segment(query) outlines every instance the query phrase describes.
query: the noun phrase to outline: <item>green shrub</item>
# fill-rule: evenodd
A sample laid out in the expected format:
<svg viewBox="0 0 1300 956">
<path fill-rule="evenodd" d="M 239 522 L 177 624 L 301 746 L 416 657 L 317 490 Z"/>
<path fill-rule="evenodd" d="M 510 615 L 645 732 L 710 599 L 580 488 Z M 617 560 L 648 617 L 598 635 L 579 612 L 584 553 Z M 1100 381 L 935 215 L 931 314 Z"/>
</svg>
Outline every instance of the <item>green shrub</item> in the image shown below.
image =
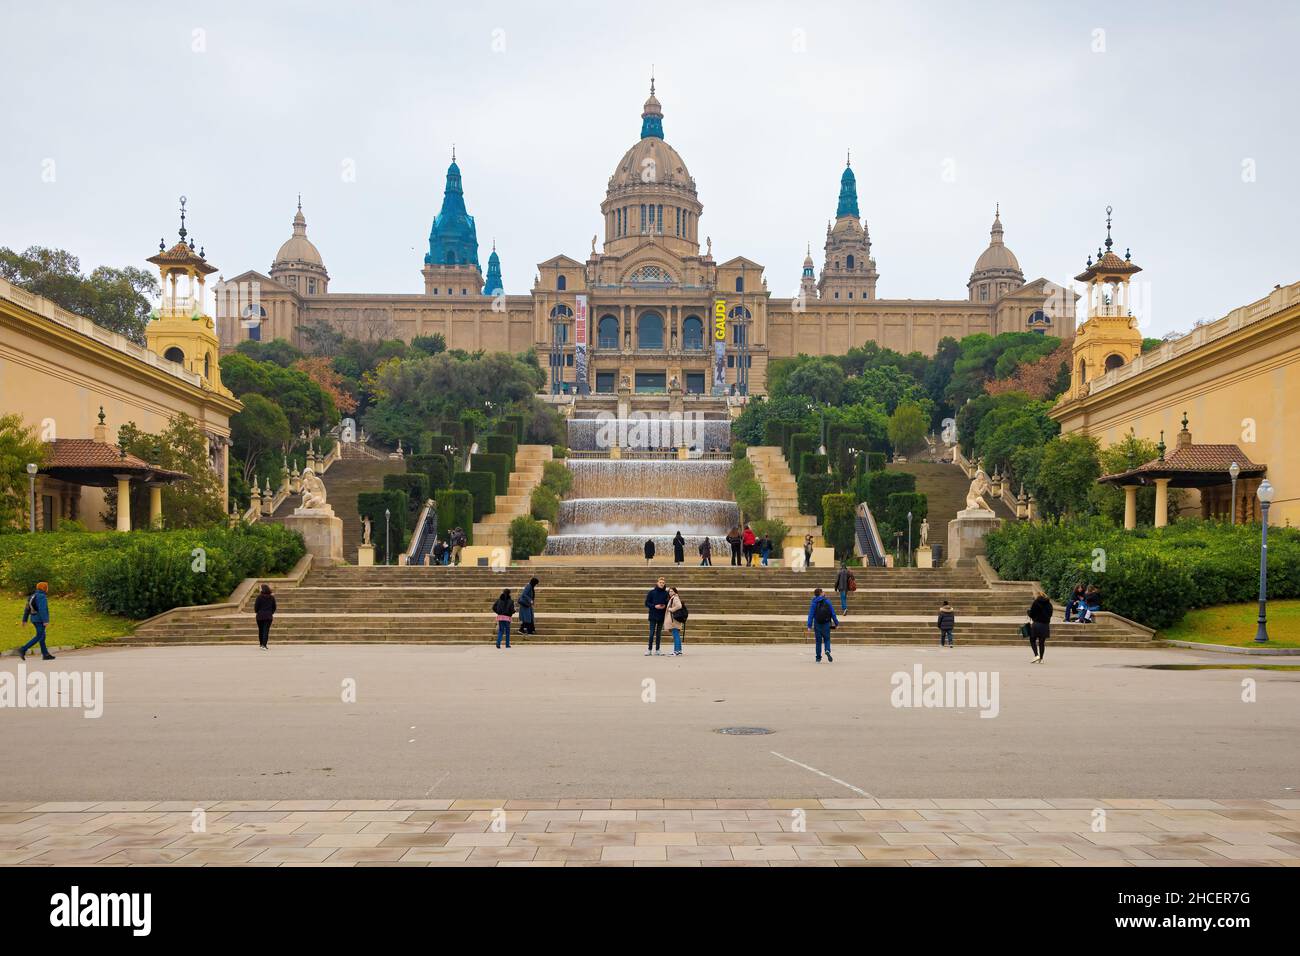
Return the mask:
<svg viewBox="0 0 1300 956">
<path fill-rule="evenodd" d="M 357 497 L 358 518 L 370 517 L 376 563 L 391 563 L 396 563 L 397 557 L 404 550 L 408 528 L 409 498 L 405 490 L 389 490 L 359 493 Z M 388 513 L 386 531 L 386 510 Z"/>
<path fill-rule="evenodd" d="M 883 515 L 889 495 L 904 492 L 915 492 L 916 476 L 911 473 L 893 470 L 870 471 L 854 481 L 853 492 L 858 501 L 867 503 L 873 515 L 879 523 Z"/>
<path fill-rule="evenodd" d="M 799 513 L 814 515 L 819 523 L 822 521 L 822 501 L 824 496 L 836 491 L 834 475 L 810 473 L 800 476 L 797 482 L 797 498 Z"/>
<path fill-rule="evenodd" d="M 492 473 L 495 477 L 495 493 L 499 495 L 508 493 L 511 464 L 507 456 L 499 453 L 482 452 L 471 456 L 471 471 L 483 471 Z"/>
<path fill-rule="evenodd" d="M 785 449 L 785 458 L 791 471 L 797 474 L 802 455 L 806 452 L 816 453 L 818 446 L 818 436 L 810 433 L 793 433 L 788 437 Z"/>
<path fill-rule="evenodd" d="M 533 488 L 530 499 L 530 511 L 533 518 L 550 522 L 554 528 L 558 518 L 560 500 L 551 489 L 543 484 Z"/>
<path fill-rule="evenodd" d="M 541 484 L 546 487 L 558 498 L 562 498 L 571 489 L 573 481 L 573 473 L 563 461 L 548 461 L 543 464 L 543 472 Z"/>
<path fill-rule="evenodd" d="M 748 445 L 742 441 L 734 441 L 731 446 L 731 454 L 733 459 L 738 460 L 745 459 L 747 453 Z"/>
<path fill-rule="evenodd" d="M 895 532 L 901 532 L 903 536 L 902 540 L 906 546 L 908 527 L 907 515 L 910 511 L 913 516 L 911 527 L 912 531 L 912 544 L 914 548 L 919 542 L 919 530 L 921 522 L 928 516 L 928 501 L 925 494 L 913 492 L 895 492 L 888 495 L 885 505 L 880 514 L 872 513 L 876 516 L 877 526 L 884 541 L 892 542 Z"/>
<path fill-rule="evenodd" d="M 449 445 L 460 447 L 460 443 L 447 434 L 431 434 L 427 436 L 429 443 L 426 448 L 422 449 L 422 454 L 447 455 L 448 453 L 444 451 L 445 447 Z"/>
<path fill-rule="evenodd" d="M 756 480 L 756 472 L 753 464 L 748 458 L 733 460 L 728 471 L 727 482 L 729 490 L 736 495 L 740 487 L 748 482 Z"/>
<path fill-rule="evenodd" d="M 484 471 L 458 472 L 453 478 L 453 487 L 470 492 L 473 497 L 473 521 L 481 520 L 484 515 L 493 513 L 495 509 L 495 489 L 496 477 L 492 472 Z"/>
<path fill-rule="evenodd" d="M 867 454 L 867 472 L 882 472 L 886 469 L 887 457 L 884 452 L 870 451 Z"/>
<path fill-rule="evenodd" d="M 791 427 L 790 423 L 779 420 L 771 419 L 764 423 L 763 438 L 763 445 L 768 446 L 773 446 L 784 449 Z"/>
<path fill-rule="evenodd" d="M 435 492 L 449 486 L 450 480 L 446 455 L 438 453 L 413 456 L 407 459 L 407 468 L 408 474 L 414 472 L 423 474 L 427 479 L 430 492 Z"/>
<path fill-rule="evenodd" d="M 465 531 L 468 540 L 471 544 L 474 519 L 473 510 L 473 497 L 471 492 L 447 488 L 439 491 L 435 499 L 437 507 L 439 536 L 445 539 L 450 530 L 459 527 Z"/>
<path fill-rule="evenodd" d="M 780 557 L 783 549 L 783 542 L 790 532 L 789 526 L 782 520 L 773 518 L 760 520 L 751 522 L 751 526 L 755 533 L 760 538 L 765 535 L 770 537 L 773 545 L 771 557 Z"/>
<path fill-rule="evenodd" d="M 35 590 L 36 584 L 43 581 L 48 583 L 51 594 L 60 594 L 69 591 L 68 580 L 63 570 L 47 554 L 30 553 L 16 556 L 6 569 L 4 584 L 6 590 L 19 592 L 24 595 L 28 595 Z"/>
<path fill-rule="evenodd" d="M 822 521 L 823 535 L 829 545 L 834 549 L 836 557 L 842 559 L 852 556 L 854 552 L 855 514 L 855 503 L 852 495 L 840 493 L 824 494 L 822 501 Z"/>
<path fill-rule="evenodd" d="M 766 495 L 762 486 L 757 480 L 750 479 L 741 484 L 735 491 L 736 501 L 742 513 L 743 521 L 750 522 L 763 519 L 765 515 L 766 503 Z"/>
<path fill-rule="evenodd" d="M 822 475 L 828 473 L 828 456 L 818 454 L 814 452 L 803 452 L 798 463 L 797 475 L 813 474 Z"/>
<path fill-rule="evenodd" d="M 414 528 L 415 522 L 426 500 L 430 497 L 428 476 L 418 471 L 405 473 L 387 474 L 383 476 L 383 489 L 401 491 L 407 496 L 407 526 Z"/>
<path fill-rule="evenodd" d="M 515 465 L 518 445 L 518 441 L 511 435 L 498 434 L 487 436 L 484 445 L 486 452 L 505 455 L 508 460 L 511 470 Z"/>
<path fill-rule="evenodd" d="M 830 447 L 834 454 L 833 461 L 834 468 L 844 476 L 851 477 L 857 471 L 857 456 L 850 453 L 849 448 L 856 449 L 858 453 L 866 453 L 869 443 L 867 436 L 859 432 L 849 431 L 839 431 Z"/>
<path fill-rule="evenodd" d="M 444 435 L 452 439 L 453 443 L 459 446 L 463 446 L 465 438 L 465 430 L 463 425 L 457 421 L 446 420 L 438 424 L 439 431 Z"/>
<path fill-rule="evenodd" d="M 541 553 L 545 547 L 548 535 L 545 526 L 531 516 L 520 516 L 513 519 L 509 527 L 509 537 L 511 545 L 511 555 L 513 559 L 525 559 Z"/>
<path fill-rule="evenodd" d="M 552 445 L 553 459 L 564 459 L 568 457 L 568 450 L 566 446 L 560 445 Z"/>
</svg>

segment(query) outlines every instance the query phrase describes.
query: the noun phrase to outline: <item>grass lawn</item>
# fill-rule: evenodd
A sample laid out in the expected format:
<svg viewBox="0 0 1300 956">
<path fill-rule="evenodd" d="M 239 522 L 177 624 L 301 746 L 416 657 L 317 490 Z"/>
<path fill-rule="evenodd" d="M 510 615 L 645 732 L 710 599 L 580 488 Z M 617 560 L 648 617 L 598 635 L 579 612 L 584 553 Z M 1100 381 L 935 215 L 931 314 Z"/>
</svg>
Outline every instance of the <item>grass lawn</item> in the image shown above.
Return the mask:
<svg viewBox="0 0 1300 956">
<path fill-rule="evenodd" d="M 47 630 L 47 645 L 52 646 L 81 646 L 128 634 L 133 623 L 127 619 L 98 612 L 89 599 L 80 597 L 51 599 L 51 623 Z M 23 646 L 35 633 L 31 625 L 21 626 L 26 597 L 0 593 L 0 651 Z"/>
<path fill-rule="evenodd" d="M 1178 625 L 1160 632 L 1158 636 L 1165 639 L 1245 647 L 1256 646 L 1253 639 L 1257 628 L 1258 602 L 1222 605 L 1189 611 Z M 1266 612 L 1269 647 L 1300 648 L 1300 600 L 1268 601 Z"/>
</svg>

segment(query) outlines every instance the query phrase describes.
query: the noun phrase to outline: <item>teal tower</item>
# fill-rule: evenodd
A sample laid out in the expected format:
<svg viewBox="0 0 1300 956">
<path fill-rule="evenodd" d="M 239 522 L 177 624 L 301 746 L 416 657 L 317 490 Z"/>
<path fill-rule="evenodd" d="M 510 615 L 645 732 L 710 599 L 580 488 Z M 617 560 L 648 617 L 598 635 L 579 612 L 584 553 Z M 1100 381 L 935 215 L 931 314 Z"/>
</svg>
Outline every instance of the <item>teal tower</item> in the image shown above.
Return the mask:
<svg viewBox="0 0 1300 956">
<path fill-rule="evenodd" d="M 650 95 L 644 105 L 642 117 L 641 139 L 650 137 L 663 140 L 664 136 L 662 120 L 662 106 L 655 95 L 654 80 L 652 75 L 650 87 Z"/>
<path fill-rule="evenodd" d="M 845 216 L 860 217 L 855 176 L 851 168 L 851 157 L 846 159 L 846 167 L 841 177 L 841 184 L 836 215 L 837 219 Z"/>
<path fill-rule="evenodd" d="M 488 260 L 488 269 L 483 291 L 483 295 L 494 296 L 503 292 L 503 285 L 500 266 L 500 260 L 493 241 L 493 248 Z"/>
<path fill-rule="evenodd" d="M 468 214 L 465 204 L 461 172 L 455 160 L 454 148 L 452 161 L 447 170 L 442 209 L 433 222 L 429 238 L 429 251 L 424 260 L 426 265 L 441 266 L 472 266 L 479 269 L 478 248 L 474 218 Z"/>
</svg>

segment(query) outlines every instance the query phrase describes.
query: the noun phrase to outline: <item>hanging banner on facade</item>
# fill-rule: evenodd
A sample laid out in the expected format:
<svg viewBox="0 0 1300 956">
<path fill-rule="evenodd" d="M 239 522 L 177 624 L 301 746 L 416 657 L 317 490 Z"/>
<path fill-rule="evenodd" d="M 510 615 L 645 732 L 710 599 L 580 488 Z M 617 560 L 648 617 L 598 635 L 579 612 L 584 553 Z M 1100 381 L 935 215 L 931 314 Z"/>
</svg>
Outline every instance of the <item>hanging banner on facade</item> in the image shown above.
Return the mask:
<svg viewBox="0 0 1300 956">
<path fill-rule="evenodd" d="M 575 302 L 574 325 L 575 353 L 574 361 L 575 371 L 575 378 L 578 394 L 585 395 L 589 393 L 587 369 L 587 334 L 588 312 L 587 297 L 583 295 L 578 295 Z"/>
<path fill-rule="evenodd" d="M 726 345 L 726 299 L 716 299 L 714 306 L 714 352 L 713 391 L 714 395 L 725 395 L 727 390 L 725 357 Z"/>
</svg>

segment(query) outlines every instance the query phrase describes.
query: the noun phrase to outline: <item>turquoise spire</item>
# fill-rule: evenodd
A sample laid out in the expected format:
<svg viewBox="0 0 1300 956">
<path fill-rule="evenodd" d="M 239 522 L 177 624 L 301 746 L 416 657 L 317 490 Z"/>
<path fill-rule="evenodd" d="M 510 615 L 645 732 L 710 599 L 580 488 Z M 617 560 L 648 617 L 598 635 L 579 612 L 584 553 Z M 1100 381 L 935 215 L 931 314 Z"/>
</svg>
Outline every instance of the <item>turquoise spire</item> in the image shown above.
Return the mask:
<svg viewBox="0 0 1300 956">
<path fill-rule="evenodd" d="M 650 95 L 644 104 L 642 116 L 643 122 L 641 133 L 641 139 L 649 137 L 664 139 L 662 123 L 662 108 L 654 93 L 654 79 L 652 74 L 650 88 Z"/>
<path fill-rule="evenodd" d="M 471 265 L 480 268 L 474 219 L 467 212 L 464 199 L 461 171 L 455 160 L 455 152 L 453 146 L 452 161 L 447 170 L 445 190 L 441 210 L 433 223 L 429 239 L 429 252 L 425 257 L 424 263 L 434 265 Z"/>
<path fill-rule="evenodd" d="M 488 260 L 488 269 L 485 284 L 483 290 L 483 295 L 494 296 L 504 291 L 500 267 L 500 260 L 493 240 L 493 248 Z"/>
<path fill-rule="evenodd" d="M 838 218 L 849 216 L 860 218 L 855 177 L 851 167 L 851 157 L 847 157 L 846 166 L 841 178 L 841 186 L 836 216 Z"/>
</svg>

